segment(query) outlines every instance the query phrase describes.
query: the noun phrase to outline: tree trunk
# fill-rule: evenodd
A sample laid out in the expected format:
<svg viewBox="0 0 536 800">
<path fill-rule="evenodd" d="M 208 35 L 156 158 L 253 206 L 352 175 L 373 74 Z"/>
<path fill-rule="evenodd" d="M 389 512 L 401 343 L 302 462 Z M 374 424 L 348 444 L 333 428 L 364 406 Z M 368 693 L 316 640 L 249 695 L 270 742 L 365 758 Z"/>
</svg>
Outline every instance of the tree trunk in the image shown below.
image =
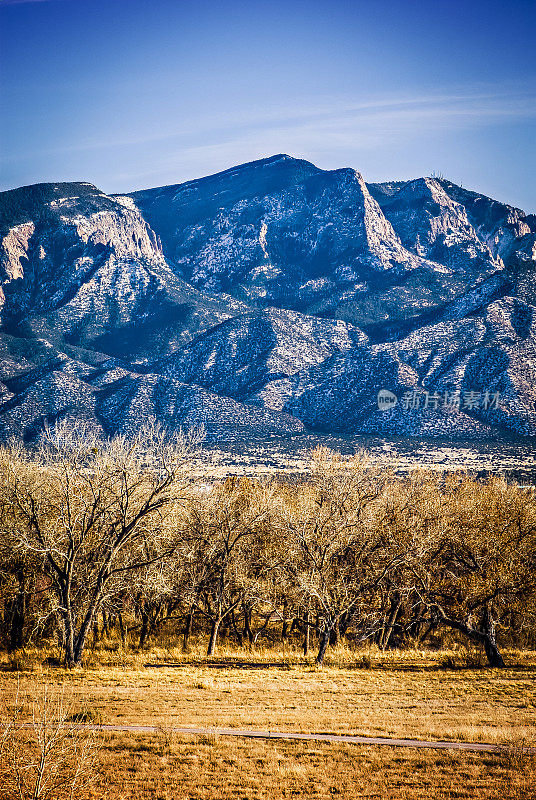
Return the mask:
<svg viewBox="0 0 536 800">
<path fill-rule="evenodd" d="M 244 620 L 244 636 L 248 636 L 247 637 L 249 641 L 250 647 L 254 644 L 254 636 L 253 632 L 251 628 L 251 609 L 245 605 L 243 606 Z"/>
<path fill-rule="evenodd" d="M 27 600 L 24 571 L 20 570 L 17 574 L 18 590 L 14 599 L 5 603 L 6 614 L 10 619 L 8 651 L 12 652 L 24 646 L 24 628 L 26 620 L 27 604 Z"/>
<path fill-rule="evenodd" d="M 74 640 L 74 624 L 68 604 L 66 602 L 67 609 L 63 615 L 64 637 L 64 659 L 66 668 L 72 669 L 75 665 Z"/>
<path fill-rule="evenodd" d="M 288 636 L 288 627 L 287 612 L 288 604 L 286 600 L 283 605 L 283 615 L 282 632 L 281 637 L 284 643 Z"/>
<path fill-rule="evenodd" d="M 292 635 L 296 629 L 301 633 L 301 629 L 302 630 L 300 621 L 297 617 L 293 617 L 292 620 L 290 628 L 290 635 Z"/>
<path fill-rule="evenodd" d="M 123 619 L 121 612 L 118 612 L 117 619 L 118 617 L 118 622 L 120 633 L 121 641 L 123 645 L 125 645 L 126 639 L 125 629 Z"/>
<path fill-rule="evenodd" d="M 138 647 L 141 650 L 145 645 L 149 630 L 149 621 L 148 614 L 143 609 L 141 613 L 142 624 L 139 638 Z"/>
<path fill-rule="evenodd" d="M 192 607 L 187 615 L 185 627 L 183 635 L 183 643 L 182 648 L 183 652 L 187 652 L 188 648 L 189 639 L 191 634 L 193 622 L 194 612 Z"/>
<path fill-rule="evenodd" d="M 423 633 L 419 633 L 417 640 L 417 642 L 419 645 L 425 642 L 428 636 L 436 629 L 438 624 L 436 620 L 432 620 Z"/>
<path fill-rule="evenodd" d="M 304 633 L 303 648 L 304 656 L 307 656 L 308 654 L 310 643 L 310 627 L 309 623 L 310 617 L 310 613 L 307 609 L 305 616 L 305 628 Z"/>
<path fill-rule="evenodd" d="M 68 669 L 72 669 L 76 666 L 74 650 L 71 639 L 69 635 L 67 635 L 66 640 L 66 646 L 64 660 L 65 667 Z"/>
<path fill-rule="evenodd" d="M 66 631 L 65 622 L 60 612 L 56 611 L 55 614 L 56 625 L 57 643 L 58 647 L 61 652 L 65 653 L 66 647 Z"/>
<path fill-rule="evenodd" d="M 501 668 L 505 667 L 505 663 L 497 645 L 495 633 L 495 624 L 491 612 L 486 604 L 483 608 L 481 620 L 478 628 L 470 625 L 466 622 L 446 617 L 445 613 L 441 611 L 441 621 L 450 627 L 461 632 L 473 641 L 483 644 L 488 660 L 489 666 L 494 667 Z"/>
<path fill-rule="evenodd" d="M 494 620 L 487 605 L 485 605 L 483 612 L 481 626 L 482 632 L 485 636 L 484 642 L 484 646 L 489 665 L 490 667 L 501 668 L 505 667 L 505 662 L 500 652 L 496 641 Z"/>
<path fill-rule="evenodd" d="M 74 641 L 74 652 L 73 650 L 74 659 L 73 666 L 77 667 L 81 665 L 83 652 L 85 647 L 88 635 L 92 627 L 93 621 L 98 613 L 98 602 L 88 609 Z"/>
<path fill-rule="evenodd" d="M 85 646 L 86 638 L 86 634 L 80 632 L 77 638 L 76 646 L 74 650 L 73 667 L 77 667 L 81 666 L 82 660 L 83 651 Z"/>
<path fill-rule="evenodd" d="M 214 620 L 211 627 L 210 638 L 207 651 L 207 656 L 213 656 L 215 652 L 219 628 L 221 620 L 219 617 L 218 619 Z"/>
<path fill-rule="evenodd" d="M 389 646 L 395 625 L 399 616 L 402 605 L 401 599 L 396 595 L 392 602 L 388 621 L 384 628 L 382 638 L 380 644 L 381 651 L 385 651 Z"/>
<path fill-rule="evenodd" d="M 340 638 L 339 624 L 337 619 L 331 628 L 330 635 L 329 644 L 333 647 L 337 646 L 339 642 Z"/>
<path fill-rule="evenodd" d="M 231 624 L 238 641 L 238 646 L 241 647 L 243 646 L 243 637 L 242 633 L 238 628 L 235 616 L 234 609 L 230 615 Z"/>
<path fill-rule="evenodd" d="M 323 663 L 325 655 L 330 639 L 330 629 L 326 627 L 323 630 L 321 634 L 319 650 L 316 659 L 316 664 L 320 667 Z"/>
</svg>

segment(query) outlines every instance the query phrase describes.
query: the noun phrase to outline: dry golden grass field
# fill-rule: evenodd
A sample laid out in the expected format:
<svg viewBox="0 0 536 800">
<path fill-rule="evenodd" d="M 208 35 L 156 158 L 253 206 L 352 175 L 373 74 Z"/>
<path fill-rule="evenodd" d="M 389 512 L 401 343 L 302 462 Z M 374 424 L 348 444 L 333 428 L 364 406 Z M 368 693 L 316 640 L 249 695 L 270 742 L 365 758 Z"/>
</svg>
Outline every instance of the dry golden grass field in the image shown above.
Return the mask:
<svg viewBox="0 0 536 800">
<path fill-rule="evenodd" d="M 379 747 L 365 747 L 299 742 L 244 740 L 213 736 L 189 738 L 163 735 L 116 734 L 106 739 L 103 746 L 101 772 L 91 797 L 127 800 L 276 800 L 282 798 L 313 798 L 317 800 L 333 797 L 355 800 L 359 798 L 380 798 L 384 800 L 437 800 L 445 798 L 463 798 L 474 800 L 529 800 L 536 797 L 536 786 L 533 780 L 535 761 L 514 751 L 503 757 L 488 754 L 428 751 Z"/>
<path fill-rule="evenodd" d="M 43 653 L 29 653 L 21 662 L 2 660 L 0 675 L 0 691 L 7 700 L 19 690 L 36 695 L 41 685 L 64 686 L 75 707 L 95 721 L 122 725 L 133 724 L 158 726 L 157 733 L 105 733 L 93 798 L 200 798 L 368 797 L 385 798 L 536 798 L 536 762 L 522 748 L 536 739 L 536 653 L 506 652 L 508 668 L 496 671 L 480 665 L 478 657 L 462 651 L 409 651 L 385 654 L 372 650 L 358 652 L 342 649 L 332 652 L 321 670 L 294 651 L 250 653 L 226 650 L 213 659 L 168 648 L 132 654 L 110 649 L 89 654 L 84 669 L 71 671 L 43 666 Z M 420 739 L 443 739 L 499 743 L 509 746 L 504 754 L 405 749 L 310 742 L 249 740 L 219 736 L 215 729 L 232 727 L 313 733 L 338 733 Z M 172 727 L 205 727 L 214 733 L 188 738 L 172 732 Z"/>
</svg>

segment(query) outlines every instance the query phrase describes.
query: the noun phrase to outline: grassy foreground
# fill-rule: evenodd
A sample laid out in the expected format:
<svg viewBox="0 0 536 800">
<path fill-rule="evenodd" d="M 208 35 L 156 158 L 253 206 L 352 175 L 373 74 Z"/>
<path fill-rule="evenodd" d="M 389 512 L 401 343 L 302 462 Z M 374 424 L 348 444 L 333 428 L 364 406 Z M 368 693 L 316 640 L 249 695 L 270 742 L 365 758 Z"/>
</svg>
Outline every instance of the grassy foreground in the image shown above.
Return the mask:
<svg viewBox="0 0 536 800">
<path fill-rule="evenodd" d="M 478 657 L 465 651 L 409 651 L 385 654 L 374 650 L 354 652 L 342 648 L 331 653 L 323 670 L 293 651 L 249 653 L 227 649 L 211 660 L 195 652 L 185 655 L 170 647 L 139 653 L 103 650 L 93 653 L 82 670 L 68 671 L 43 665 L 43 652 L 29 653 L 20 661 L 3 659 L 0 672 L 0 692 L 7 699 L 19 689 L 35 694 L 41 685 L 64 686 L 76 707 L 86 711 L 91 719 L 105 723 L 158 725 L 158 734 L 106 733 L 99 761 L 99 778 L 92 797 L 126 798 L 277 798 L 281 797 L 476 798 L 536 798 L 535 765 L 531 757 L 522 753 L 522 744 L 534 742 L 536 727 L 536 653 L 507 652 L 508 668 L 496 671 L 480 665 Z M 504 755 L 409 750 L 300 742 L 251 741 L 217 736 L 185 737 L 172 733 L 172 726 L 263 728 L 273 730 L 496 742 L 510 746 Z"/>
<path fill-rule="evenodd" d="M 250 741 L 213 736 L 189 738 L 171 736 L 164 731 L 160 736 L 137 736 L 129 734 L 116 734 L 106 739 L 102 750 L 101 775 L 92 796 L 117 800 L 277 800 L 284 798 L 373 798 L 384 800 L 437 800 L 445 798 L 465 798 L 469 800 L 529 800 L 536 797 L 535 762 L 515 749 L 505 756 L 373 747 L 362 747 L 299 742 Z"/>
</svg>

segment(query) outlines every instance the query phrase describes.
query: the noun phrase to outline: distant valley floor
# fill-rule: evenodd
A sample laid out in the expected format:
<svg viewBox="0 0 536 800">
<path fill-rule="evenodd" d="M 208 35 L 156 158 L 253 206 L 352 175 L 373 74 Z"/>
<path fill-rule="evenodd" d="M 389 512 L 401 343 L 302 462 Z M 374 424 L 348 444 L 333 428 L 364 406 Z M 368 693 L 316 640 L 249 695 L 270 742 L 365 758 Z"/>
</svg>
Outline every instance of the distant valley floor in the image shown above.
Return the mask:
<svg viewBox="0 0 536 800">
<path fill-rule="evenodd" d="M 207 442 L 203 448 L 204 457 L 196 467 L 201 473 L 219 477 L 230 475 L 263 475 L 279 472 L 286 474 L 304 474 L 310 469 L 310 453 L 317 447 L 326 447 L 345 455 L 352 455 L 362 450 L 368 454 L 372 463 L 391 467 L 402 473 L 417 468 L 452 471 L 461 470 L 480 475 L 500 475 L 524 485 L 536 485 L 536 445 L 528 442 L 470 442 L 396 437 L 392 439 L 360 436 L 340 437 L 327 434 L 307 434 L 285 438 L 278 437 L 250 440 L 238 440 L 221 444 Z"/>
</svg>

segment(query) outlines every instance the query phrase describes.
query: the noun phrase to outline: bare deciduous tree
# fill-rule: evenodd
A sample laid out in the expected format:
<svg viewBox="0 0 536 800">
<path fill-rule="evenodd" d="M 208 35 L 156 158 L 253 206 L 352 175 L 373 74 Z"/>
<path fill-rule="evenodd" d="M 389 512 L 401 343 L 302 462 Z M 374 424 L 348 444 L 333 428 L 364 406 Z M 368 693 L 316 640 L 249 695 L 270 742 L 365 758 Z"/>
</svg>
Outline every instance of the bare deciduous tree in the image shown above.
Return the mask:
<svg viewBox="0 0 536 800">
<path fill-rule="evenodd" d="M 316 613 L 315 624 L 321 637 L 316 664 L 322 664 L 329 644 L 338 642 L 342 626 L 346 629 L 350 620 L 361 608 L 361 614 L 367 613 L 378 587 L 398 558 L 398 554 L 389 550 L 382 529 L 376 524 L 372 510 L 382 492 L 384 478 L 368 470 L 366 459 L 358 456 L 350 462 L 343 463 L 332 453 L 318 450 L 315 454 L 315 479 L 300 486 L 300 491 L 289 490 L 283 511 L 282 526 L 289 549 L 287 568 L 299 607 L 314 609 Z M 304 624 L 311 625 L 311 620 L 306 618 Z"/>
<path fill-rule="evenodd" d="M 4 800 L 71 800 L 75 797 L 80 800 L 94 781 L 96 759 L 98 755 L 98 732 L 87 725 L 73 725 L 70 720 L 72 706 L 65 702 L 63 692 L 53 692 L 45 685 L 38 696 L 30 698 L 18 695 L 12 704 L 5 704 L 1 711 L 0 760 L 0 783 L 1 795 Z"/>
<path fill-rule="evenodd" d="M 184 559 L 193 566 L 189 571 L 190 584 L 186 587 L 185 600 L 210 622 L 210 635 L 207 652 L 209 656 L 214 654 L 220 627 L 248 596 L 253 567 L 251 557 L 252 545 L 267 517 L 272 488 L 246 480 L 229 479 L 223 484 L 216 484 L 209 493 L 192 499 L 189 507 L 187 529 L 184 538 Z"/>
<path fill-rule="evenodd" d="M 496 625 L 519 600 L 533 601 L 536 589 L 536 499 L 533 492 L 526 493 L 498 478 L 482 485 L 466 478 L 447 480 L 441 495 L 442 509 L 441 525 L 429 536 L 417 569 L 421 574 L 422 596 L 433 620 L 484 646 L 490 667 L 504 667 L 504 661 L 497 642 Z"/>
<path fill-rule="evenodd" d="M 180 472 L 192 444 L 182 435 L 169 438 L 158 426 L 148 426 L 130 441 L 122 436 L 103 442 L 81 430 L 60 426 L 50 433 L 36 453 L 32 455 L 15 445 L 1 451 L 1 493 L 5 524 L 10 524 L 18 552 L 41 559 L 43 572 L 49 582 L 49 593 L 54 610 L 62 625 L 65 664 L 70 667 L 80 664 L 89 631 L 99 609 L 109 596 L 117 591 L 125 574 L 160 560 L 173 549 L 173 517 L 180 492 Z"/>
<path fill-rule="evenodd" d="M 142 647 L 168 624 L 187 646 L 191 631 L 208 636 L 208 655 L 214 654 L 219 636 L 230 636 L 253 647 L 260 636 L 295 642 L 297 630 L 307 654 L 310 630 L 319 634 L 318 663 L 322 664 L 328 647 L 344 637 L 352 641 L 375 641 L 382 650 L 413 638 L 421 643 L 447 629 L 482 645 L 492 666 L 503 665 L 499 644 L 515 637 L 527 642 L 536 629 L 536 494 L 497 480 L 482 482 L 461 475 L 447 476 L 416 471 L 404 477 L 373 468 L 362 455 L 348 460 L 321 448 L 314 453 L 309 476 L 296 482 L 276 478 L 269 481 L 231 478 L 225 481 L 187 481 L 181 472 L 193 443 L 180 436 L 171 439 L 155 426 L 143 431 L 133 440 L 100 441 L 83 429 L 60 426 L 33 452 L 15 444 L 0 450 L 0 620 L 2 640 L 11 650 L 27 640 L 30 630 L 43 630 L 47 616 L 58 623 L 66 666 L 79 665 L 90 630 L 96 643 L 118 619 L 123 642 L 127 624 Z"/>
</svg>

